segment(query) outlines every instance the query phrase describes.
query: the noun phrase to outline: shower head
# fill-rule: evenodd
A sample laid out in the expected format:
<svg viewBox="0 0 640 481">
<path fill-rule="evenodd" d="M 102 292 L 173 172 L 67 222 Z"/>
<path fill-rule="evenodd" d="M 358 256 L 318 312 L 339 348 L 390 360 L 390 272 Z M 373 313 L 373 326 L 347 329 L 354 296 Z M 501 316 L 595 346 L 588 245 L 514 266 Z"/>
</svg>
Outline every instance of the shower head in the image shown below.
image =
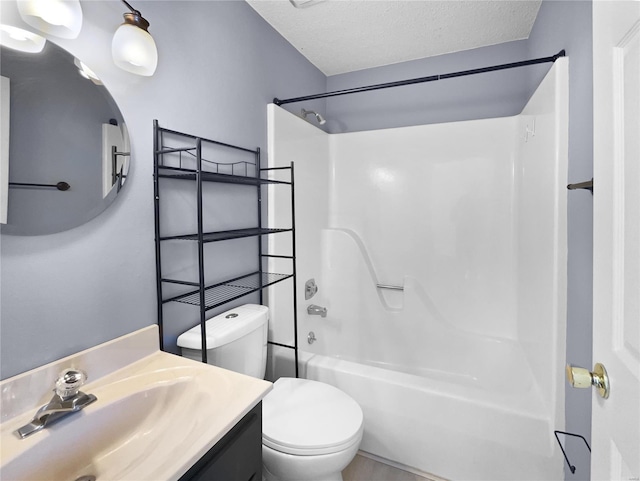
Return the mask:
<svg viewBox="0 0 640 481">
<path fill-rule="evenodd" d="M 320 125 L 326 124 L 326 120 L 318 113 L 314 111 L 309 110 L 305 110 L 304 107 L 301 111 L 301 117 L 306 120 L 307 115 L 312 114 L 314 115 L 317 121 Z"/>
</svg>

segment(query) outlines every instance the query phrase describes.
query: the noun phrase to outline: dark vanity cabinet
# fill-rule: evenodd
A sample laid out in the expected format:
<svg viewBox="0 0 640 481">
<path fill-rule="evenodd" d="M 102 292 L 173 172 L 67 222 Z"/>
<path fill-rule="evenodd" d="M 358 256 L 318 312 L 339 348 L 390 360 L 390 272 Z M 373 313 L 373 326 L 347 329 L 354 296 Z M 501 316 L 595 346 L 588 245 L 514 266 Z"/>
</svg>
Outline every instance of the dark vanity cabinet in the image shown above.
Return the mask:
<svg viewBox="0 0 640 481">
<path fill-rule="evenodd" d="M 181 477 L 179 481 L 261 481 L 262 477 L 262 404 L 260 403 L 247 414 L 215 445 L 193 466 Z"/>
</svg>

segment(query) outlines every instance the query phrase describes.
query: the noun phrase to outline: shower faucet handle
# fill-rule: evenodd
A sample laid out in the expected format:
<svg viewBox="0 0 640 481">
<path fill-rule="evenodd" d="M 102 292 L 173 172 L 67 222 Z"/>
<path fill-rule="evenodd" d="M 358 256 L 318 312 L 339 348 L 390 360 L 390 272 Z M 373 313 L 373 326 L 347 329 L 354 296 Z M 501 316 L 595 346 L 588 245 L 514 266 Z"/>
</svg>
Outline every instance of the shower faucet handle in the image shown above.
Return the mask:
<svg viewBox="0 0 640 481">
<path fill-rule="evenodd" d="M 309 300 L 310 299 L 317 293 L 318 289 L 314 279 L 313 278 L 308 280 L 305 284 L 305 300 Z"/>
</svg>

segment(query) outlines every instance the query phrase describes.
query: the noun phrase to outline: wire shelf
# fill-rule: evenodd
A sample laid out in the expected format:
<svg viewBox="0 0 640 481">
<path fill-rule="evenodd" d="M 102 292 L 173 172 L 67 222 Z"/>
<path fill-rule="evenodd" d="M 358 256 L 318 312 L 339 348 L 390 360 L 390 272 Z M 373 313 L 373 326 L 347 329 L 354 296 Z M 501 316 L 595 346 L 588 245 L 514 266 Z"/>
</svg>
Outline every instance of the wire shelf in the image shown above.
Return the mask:
<svg viewBox="0 0 640 481">
<path fill-rule="evenodd" d="M 210 286 L 205 288 L 205 311 L 217 307 L 251 293 L 259 291 L 263 288 L 293 277 L 294 274 L 264 273 L 255 272 L 232 280 Z M 192 305 L 196 306 L 200 306 L 200 291 L 196 290 L 180 296 L 169 299 L 163 302 L 168 302 L 173 301 Z"/>
<path fill-rule="evenodd" d="M 241 229 L 203 233 L 203 242 L 207 243 L 225 240 L 264 235 L 285 232 L 291 232 L 293 229 L 271 228 L 248 228 L 244 229 Z M 187 234 L 183 235 L 162 237 L 160 241 L 171 240 L 179 240 L 198 241 L 198 234 Z"/>
<path fill-rule="evenodd" d="M 246 185 L 279 184 L 290 184 L 290 182 L 277 180 L 260 178 L 251 176 L 244 176 L 203 171 L 201 174 L 203 182 L 211 182 L 226 183 Z M 158 166 L 158 177 L 182 180 L 188 180 L 193 181 L 197 179 L 198 172 L 192 169 L 179 168 L 175 167 Z"/>
</svg>

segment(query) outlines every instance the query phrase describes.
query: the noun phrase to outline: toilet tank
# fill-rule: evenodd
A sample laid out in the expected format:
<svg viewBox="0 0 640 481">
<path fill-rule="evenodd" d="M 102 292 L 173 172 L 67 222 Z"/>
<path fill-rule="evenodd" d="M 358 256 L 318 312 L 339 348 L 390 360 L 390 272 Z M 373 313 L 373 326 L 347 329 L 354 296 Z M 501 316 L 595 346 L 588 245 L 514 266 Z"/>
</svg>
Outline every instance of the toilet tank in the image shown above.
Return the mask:
<svg viewBox="0 0 640 481">
<path fill-rule="evenodd" d="M 231 309 L 206 321 L 206 331 L 207 363 L 258 378 L 263 379 L 265 374 L 267 350 L 268 320 L 269 312 L 266 306 L 251 304 L 248 304 Z M 202 361 L 201 346 L 201 326 L 197 325 L 177 338 L 177 342 L 183 356 L 198 361 Z"/>
</svg>

